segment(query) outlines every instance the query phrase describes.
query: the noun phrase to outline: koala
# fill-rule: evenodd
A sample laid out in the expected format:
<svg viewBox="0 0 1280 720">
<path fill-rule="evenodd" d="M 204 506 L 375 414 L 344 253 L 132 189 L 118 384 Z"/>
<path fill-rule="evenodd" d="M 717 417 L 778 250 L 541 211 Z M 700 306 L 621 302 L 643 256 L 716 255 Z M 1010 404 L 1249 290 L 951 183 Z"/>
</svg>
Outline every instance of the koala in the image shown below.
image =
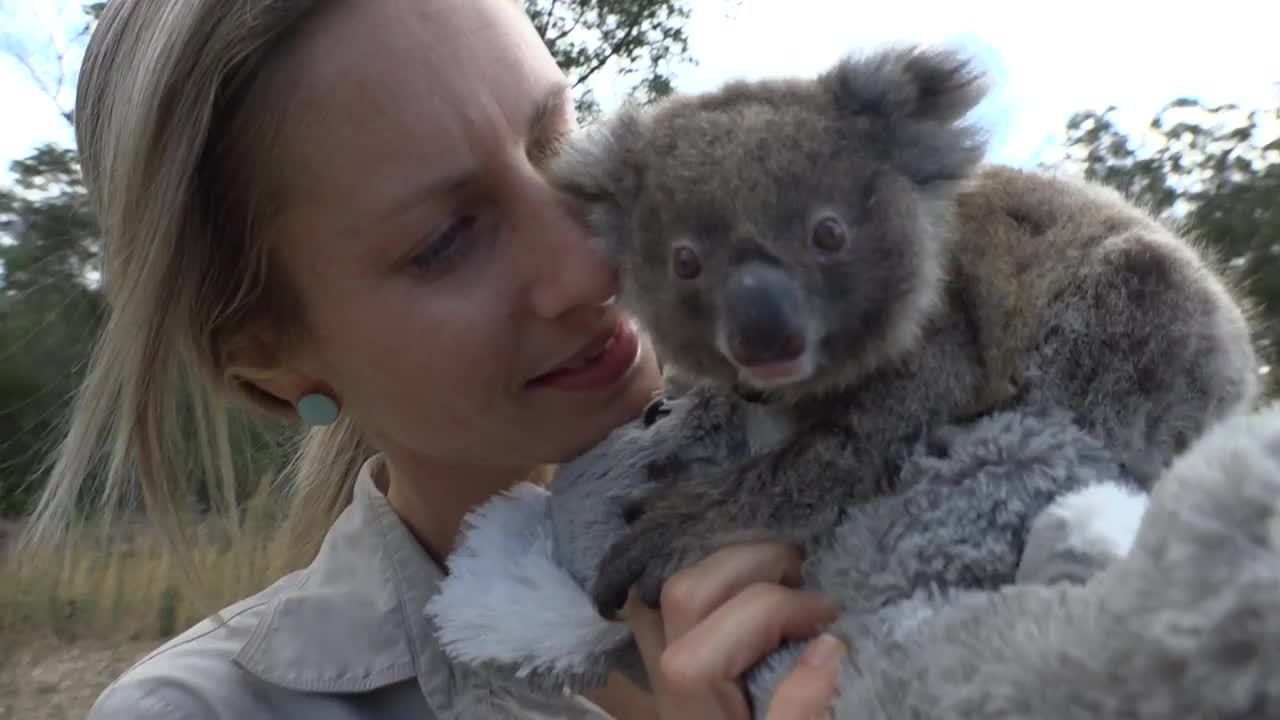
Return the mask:
<svg viewBox="0 0 1280 720">
<path fill-rule="evenodd" d="M 573 204 L 621 275 L 617 302 L 643 326 L 662 361 L 744 441 L 744 451 L 715 463 L 656 460 L 648 467 L 656 489 L 638 496 L 628 511 L 629 532 L 606 552 L 591 593 L 600 614 L 613 618 L 633 585 L 652 607 L 670 575 L 729 542 L 768 538 L 807 547 L 829 535 L 852 505 L 901 491 L 898 471 L 918 437 L 994 411 L 1033 407 L 1065 408 L 1083 430 L 1101 439 L 1142 489 L 1150 488 L 1173 459 L 1216 420 L 1252 405 L 1259 391 L 1249 308 L 1210 253 L 1110 189 L 1086 181 L 986 163 L 987 138 L 966 116 L 987 94 L 985 78 L 961 52 L 907 45 L 851 55 L 813 77 L 734 81 L 707 93 L 674 96 L 651 106 L 630 105 L 567 138 L 546 168 L 548 179 Z"/>
</svg>

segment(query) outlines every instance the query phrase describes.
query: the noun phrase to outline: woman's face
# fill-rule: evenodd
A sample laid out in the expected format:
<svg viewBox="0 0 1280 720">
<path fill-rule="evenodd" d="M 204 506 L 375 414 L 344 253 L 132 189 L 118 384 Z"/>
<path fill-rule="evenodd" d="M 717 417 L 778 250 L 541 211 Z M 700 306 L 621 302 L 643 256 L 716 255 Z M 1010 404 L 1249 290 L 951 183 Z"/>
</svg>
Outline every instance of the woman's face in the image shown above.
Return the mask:
<svg viewBox="0 0 1280 720">
<path fill-rule="evenodd" d="M 572 101 L 562 74 L 516 3 L 509 0 L 362 0 L 342 3 L 314 24 L 293 59 L 302 83 L 286 106 L 283 153 L 276 161 L 286 174 L 285 208 L 269 232 L 277 258 L 301 299 L 307 327 L 283 392 L 328 391 L 391 460 L 451 467 L 519 467 L 558 461 L 584 449 L 641 409 L 659 382 L 650 348 L 636 337 L 610 302 L 617 286 L 614 274 L 539 172 L 540 155 L 574 124 Z"/>
</svg>

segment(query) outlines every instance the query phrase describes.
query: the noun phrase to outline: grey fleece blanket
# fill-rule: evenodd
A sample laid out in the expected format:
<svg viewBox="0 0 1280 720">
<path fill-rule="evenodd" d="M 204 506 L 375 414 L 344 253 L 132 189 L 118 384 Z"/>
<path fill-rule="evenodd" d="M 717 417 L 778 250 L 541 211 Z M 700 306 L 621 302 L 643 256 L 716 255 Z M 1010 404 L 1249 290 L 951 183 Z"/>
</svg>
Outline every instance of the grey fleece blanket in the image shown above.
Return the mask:
<svg viewBox="0 0 1280 720">
<path fill-rule="evenodd" d="M 1023 571 L 1063 577 L 1094 570 L 1077 566 L 1124 554 L 1145 508 L 1146 496 L 1127 490 L 1127 478 L 1093 439 L 1075 427 L 1063 413 L 1008 412 L 982 420 L 958 435 L 942 457 L 922 443 L 903 471 L 907 492 L 854 511 L 833 539 L 833 548 L 814 557 L 807 567 L 808 582 L 870 608 L 925 591 L 857 632 L 891 634 L 909 627 L 914 618 L 926 618 L 948 586 L 980 591 L 1016 581 L 1024 548 L 1037 559 Z M 612 668 L 644 683 L 644 674 L 626 626 L 597 616 L 585 591 L 601 554 L 622 531 L 621 504 L 644 481 L 639 471 L 649 454 L 653 429 L 636 420 L 560 470 L 551 492 L 526 483 L 476 509 L 466 520 L 463 538 L 449 561 L 449 576 L 426 610 L 439 626 L 441 643 L 457 662 L 505 681 L 525 684 L 532 692 L 560 693 L 597 687 Z M 1080 523 L 1046 522 L 1030 548 L 1026 542 L 1032 520 L 1064 493 L 1083 487 L 1103 488 L 1103 492 L 1078 496 L 1075 509 L 1093 518 L 1082 533 Z M 757 698 L 764 697 L 801 648 L 786 645 L 754 670 L 749 684 Z M 902 588 L 903 577 L 919 579 L 919 588 Z M 679 407 L 665 422 L 680 422 Z"/>
</svg>

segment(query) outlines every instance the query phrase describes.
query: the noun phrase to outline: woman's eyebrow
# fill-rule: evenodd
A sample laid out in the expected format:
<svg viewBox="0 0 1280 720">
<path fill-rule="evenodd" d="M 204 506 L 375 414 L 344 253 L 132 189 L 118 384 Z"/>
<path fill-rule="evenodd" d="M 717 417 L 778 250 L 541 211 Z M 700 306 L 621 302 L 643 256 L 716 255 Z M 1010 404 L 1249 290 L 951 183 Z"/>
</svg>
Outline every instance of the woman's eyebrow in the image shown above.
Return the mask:
<svg viewBox="0 0 1280 720">
<path fill-rule="evenodd" d="M 546 136 L 550 132 L 549 124 L 558 121 L 558 117 L 567 109 L 571 87 L 565 79 L 559 79 L 538 100 L 533 107 L 528 128 L 528 138 L 538 138 Z"/>
<path fill-rule="evenodd" d="M 395 216 L 421 204 L 429 198 L 442 194 L 455 192 L 473 182 L 479 170 L 471 169 L 435 179 L 411 190 L 373 215 L 368 221 L 376 222 Z M 559 117 L 569 106 L 571 85 L 562 79 L 557 81 L 535 101 L 531 110 L 528 123 L 529 138 L 540 139 L 554 133 L 553 124 L 559 122 Z"/>
</svg>

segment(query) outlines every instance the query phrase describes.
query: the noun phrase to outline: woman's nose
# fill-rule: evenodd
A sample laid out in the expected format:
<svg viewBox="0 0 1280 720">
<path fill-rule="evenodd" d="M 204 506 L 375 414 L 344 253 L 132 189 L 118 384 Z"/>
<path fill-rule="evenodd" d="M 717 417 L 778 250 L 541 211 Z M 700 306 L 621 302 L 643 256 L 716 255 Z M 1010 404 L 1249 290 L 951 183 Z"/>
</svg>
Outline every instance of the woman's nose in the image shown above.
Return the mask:
<svg viewBox="0 0 1280 720">
<path fill-rule="evenodd" d="M 618 289 L 618 270 L 594 244 L 586 228 L 570 211 L 564 200 L 546 187 L 531 201 L 526 211 L 528 222 L 522 231 L 526 236 L 516 241 L 519 246 L 526 248 L 524 255 L 529 271 L 529 303 L 536 316 L 554 320 L 577 308 L 594 308 L 610 301 Z"/>
</svg>

